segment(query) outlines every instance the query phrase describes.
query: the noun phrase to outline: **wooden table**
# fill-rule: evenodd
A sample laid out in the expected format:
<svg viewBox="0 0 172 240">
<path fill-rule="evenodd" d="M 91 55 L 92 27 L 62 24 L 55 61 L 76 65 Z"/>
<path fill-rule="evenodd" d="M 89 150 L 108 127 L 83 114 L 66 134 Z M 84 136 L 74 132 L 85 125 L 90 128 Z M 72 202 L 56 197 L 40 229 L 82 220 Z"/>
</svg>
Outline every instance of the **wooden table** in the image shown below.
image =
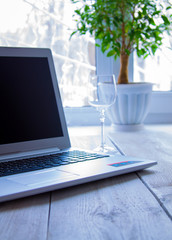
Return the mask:
<svg viewBox="0 0 172 240">
<path fill-rule="evenodd" d="M 148 240 L 172 240 L 172 125 L 149 125 L 143 130 L 135 132 L 120 132 L 110 129 L 110 136 L 124 153 L 130 155 L 158 160 L 158 165 L 154 166 L 149 169 L 135 173 L 128 174 L 99 181 L 43 194 L 3 203 L 0 204 L 0 240 L 64 240 L 69 239 L 80 240 L 84 239 L 88 240 L 107 240 L 111 239 L 116 240 L 122 239 L 133 240 L 143 239 Z M 71 128 L 70 133 L 73 145 L 88 148 L 93 148 L 98 142 L 97 127 L 82 127 L 80 128 Z"/>
</svg>

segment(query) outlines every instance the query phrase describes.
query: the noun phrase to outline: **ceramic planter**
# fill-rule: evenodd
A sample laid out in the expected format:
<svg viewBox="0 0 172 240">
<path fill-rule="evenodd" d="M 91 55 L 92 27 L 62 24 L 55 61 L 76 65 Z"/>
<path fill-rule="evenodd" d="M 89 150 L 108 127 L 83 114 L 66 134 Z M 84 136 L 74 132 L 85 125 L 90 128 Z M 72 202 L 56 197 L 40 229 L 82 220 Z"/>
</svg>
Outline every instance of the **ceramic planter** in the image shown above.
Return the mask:
<svg viewBox="0 0 172 240">
<path fill-rule="evenodd" d="M 108 111 L 108 116 L 112 123 L 113 124 L 117 127 L 126 128 L 139 128 L 143 123 L 147 115 L 149 110 L 152 92 L 152 84 L 150 83 L 131 83 L 129 84 L 118 84 L 117 87 L 117 98 L 115 104 L 110 107 Z"/>
</svg>

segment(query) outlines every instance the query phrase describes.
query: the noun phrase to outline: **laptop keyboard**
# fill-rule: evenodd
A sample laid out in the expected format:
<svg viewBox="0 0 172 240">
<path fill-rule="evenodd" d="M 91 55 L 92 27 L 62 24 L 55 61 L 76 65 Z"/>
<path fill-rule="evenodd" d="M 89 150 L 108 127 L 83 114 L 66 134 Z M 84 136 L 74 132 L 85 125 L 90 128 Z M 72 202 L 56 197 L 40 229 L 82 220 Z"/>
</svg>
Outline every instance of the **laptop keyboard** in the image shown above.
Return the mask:
<svg viewBox="0 0 172 240">
<path fill-rule="evenodd" d="M 12 161 L 4 162 L 0 162 L 0 177 L 16 174 L 27 172 L 49 168 L 65 165 L 80 162 L 91 160 L 95 160 L 96 159 L 105 157 L 105 156 L 95 153 L 89 153 L 84 151 L 74 150 L 72 151 L 71 151 L 60 153 L 43 156 L 35 157 L 24 159 Z M 107 154 L 106 157 L 108 156 Z"/>
</svg>

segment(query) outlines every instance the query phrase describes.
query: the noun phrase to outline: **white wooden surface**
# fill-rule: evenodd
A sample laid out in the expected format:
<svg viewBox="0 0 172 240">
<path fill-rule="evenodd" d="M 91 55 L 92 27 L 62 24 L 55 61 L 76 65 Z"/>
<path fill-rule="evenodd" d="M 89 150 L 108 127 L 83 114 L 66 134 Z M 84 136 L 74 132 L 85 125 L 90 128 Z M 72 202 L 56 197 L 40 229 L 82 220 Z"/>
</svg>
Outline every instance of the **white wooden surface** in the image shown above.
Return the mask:
<svg viewBox="0 0 172 240">
<path fill-rule="evenodd" d="M 160 203 L 172 218 L 172 129 L 171 125 L 167 125 L 163 126 L 159 125 L 153 126 L 155 125 L 149 126 L 145 125 L 145 127 L 142 131 L 136 132 L 111 132 L 110 135 L 115 142 L 123 151 L 126 154 L 134 156 L 143 157 L 156 160 L 158 161 L 158 165 L 153 167 L 149 170 L 142 171 L 138 173 L 138 175 L 144 183 L 154 195 Z"/>
<path fill-rule="evenodd" d="M 92 239 L 97 240 L 105 239 L 121 240 L 119 239 L 136 240 L 141 239 L 150 240 L 172 240 L 172 126 L 168 126 L 147 126 L 144 130 L 137 132 L 115 132 L 110 129 L 110 133 L 111 139 L 117 143 L 120 148 L 125 154 L 154 159 L 158 160 L 158 165 L 146 170 L 95 182 L 56 191 L 0 204 L 0 240 L 26 239 L 37 240 L 64 240 L 69 239 L 73 240 Z M 77 128 L 70 129 L 70 133 L 73 145 L 85 148 L 93 148 L 99 141 L 97 129 L 95 127 Z"/>
</svg>

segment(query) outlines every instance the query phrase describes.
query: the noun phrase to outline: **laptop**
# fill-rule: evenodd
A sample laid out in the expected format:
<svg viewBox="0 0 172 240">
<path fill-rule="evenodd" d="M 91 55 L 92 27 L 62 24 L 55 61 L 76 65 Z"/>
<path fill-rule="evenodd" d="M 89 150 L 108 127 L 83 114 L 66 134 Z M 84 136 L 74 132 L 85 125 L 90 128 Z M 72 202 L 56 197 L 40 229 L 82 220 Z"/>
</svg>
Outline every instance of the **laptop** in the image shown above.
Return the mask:
<svg viewBox="0 0 172 240">
<path fill-rule="evenodd" d="M 156 164 L 155 161 L 124 156 L 119 154 L 111 155 L 106 155 L 78 149 L 73 149 L 70 142 L 56 75 L 51 49 L 27 48 L 0 47 L 0 107 L 1 111 L 0 124 L 0 202 L 28 196 L 85 183 L 143 169 Z"/>
</svg>

